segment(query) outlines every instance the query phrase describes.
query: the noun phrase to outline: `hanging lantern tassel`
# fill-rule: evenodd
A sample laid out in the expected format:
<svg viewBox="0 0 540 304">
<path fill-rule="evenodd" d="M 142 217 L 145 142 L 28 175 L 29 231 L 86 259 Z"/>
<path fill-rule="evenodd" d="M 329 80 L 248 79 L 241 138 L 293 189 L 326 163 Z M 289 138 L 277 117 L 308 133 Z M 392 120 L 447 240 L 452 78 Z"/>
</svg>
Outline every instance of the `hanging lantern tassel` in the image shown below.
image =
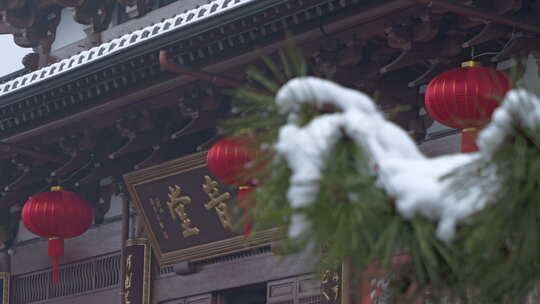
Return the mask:
<svg viewBox="0 0 540 304">
<path fill-rule="evenodd" d="M 461 138 L 461 152 L 464 153 L 469 153 L 478 151 L 478 147 L 476 143 L 476 139 L 479 131 L 477 128 L 467 128 L 462 131 Z"/>
<path fill-rule="evenodd" d="M 53 266 L 53 283 L 58 285 L 59 281 L 59 267 L 60 257 L 64 255 L 64 239 L 56 237 L 52 237 L 48 239 L 48 255 L 52 258 Z"/>
<path fill-rule="evenodd" d="M 250 196 L 253 189 L 253 187 L 245 186 L 239 186 L 237 194 L 237 198 L 240 206 L 243 210 L 244 217 L 243 230 L 244 239 L 247 239 L 251 231 L 252 220 L 250 216 L 250 210 L 254 205 L 256 203 L 250 200 Z"/>
</svg>

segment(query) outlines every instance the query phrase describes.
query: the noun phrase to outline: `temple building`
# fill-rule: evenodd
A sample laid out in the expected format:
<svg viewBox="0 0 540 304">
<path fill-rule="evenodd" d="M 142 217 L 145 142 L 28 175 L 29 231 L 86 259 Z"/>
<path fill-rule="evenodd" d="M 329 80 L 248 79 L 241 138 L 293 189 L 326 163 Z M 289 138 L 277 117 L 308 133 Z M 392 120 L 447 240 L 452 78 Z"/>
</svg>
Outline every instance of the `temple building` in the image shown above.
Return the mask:
<svg viewBox="0 0 540 304">
<path fill-rule="evenodd" d="M 429 81 L 439 74 L 472 59 L 494 69 L 520 73 L 524 65 L 535 65 L 540 45 L 540 0 L 126 0 L 0 0 L 0 34 L 11 35 L 17 45 L 34 50 L 23 59 L 24 69 L 0 78 L 0 284 L 0 304 L 52 303 L 195 304 L 349 304 L 342 292 L 355 287 L 345 284 L 339 271 L 322 278 L 316 274 L 317 257 L 309 253 L 280 255 L 275 245 L 281 235 L 274 229 L 258 232 L 247 239 L 230 227 L 234 224 L 224 215 L 234 202 L 235 190 L 214 178 L 205 165 L 206 151 L 220 138 L 219 121 L 232 115 L 230 89 L 249 84 L 245 71 L 250 66 L 263 66 L 261 55 L 279 59 L 279 51 L 292 43 L 301 50 L 313 74 L 374 95 L 381 109 L 407 130 L 426 154 L 433 156 L 460 151 L 460 131 L 433 122 L 424 109 L 424 92 Z M 30 197 L 58 185 L 79 195 L 93 207 L 93 225 L 81 236 L 65 240 L 65 251 L 60 261 L 59 283 L 55 284 L 46 240 L 28 231 L 21 221 L 21 210 Z M 360 304 L 386 303 L 373 300 Z"/>
</svg>

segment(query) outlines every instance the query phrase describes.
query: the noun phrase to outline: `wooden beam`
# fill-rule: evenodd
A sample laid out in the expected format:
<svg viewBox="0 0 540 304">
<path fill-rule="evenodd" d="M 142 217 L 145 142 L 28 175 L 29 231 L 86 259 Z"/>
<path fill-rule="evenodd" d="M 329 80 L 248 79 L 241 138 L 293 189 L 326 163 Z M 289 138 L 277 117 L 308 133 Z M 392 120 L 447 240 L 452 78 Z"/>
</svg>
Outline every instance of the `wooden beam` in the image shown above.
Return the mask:
<svg viewBox="0 0 540 304">
<path fill-rule="evenodd" d="M 111 98 L 108 102 L 57 120 L 52 121 L 26 131 L 22 131 L 8 138 L 10 142 L 21 142 L 58 130 L 68 125 L 95 122 L 95 118 L 111 112 L 111 111 L 129 107 L 135 104 L 144 102 L 147 106 L 165 92 L 178 88 L 194 81 L 192 77 L 184 75 L 145 87 L 138 88 L 115 98 Z M 369 26 L 370 23 L 384 16 L 402 11 L 414 5 L 410 0 L 396 0 L 394 1 L 381 1 L 377 4 L 359 8 L 353 15 L 335 21 L 325 26 L 326 31 L 333 36 L 342 33 L 349 33 L 356 28 Z M 242 65 L 260 59 L 260 54 L 270 54 L 289 44 L 285 39 L 270 45 L 262 47 L 258 52 L 245 52 L 223 61 L 213 63 L 206 66 L 204 70 L 216 73 L 225 73 Z M 299 34 L 294 37 L 299 46 L 309 41 L 317 40 L 324 36 L 318 27 Z"/>
<path fill-rule="evenodd" d="M 492 0 L 494 4 L 492 4 L 495 8 L 498 14 L 502 15 L 505 14 L 512 14 L 520 10 L 523 6 L 524 5 L 523 0 Z"/>
<path fill-rule="evenodd" d="M 143 160 L 134 166 L 134 170 L 139 170 L 148 167 L 162 162 L 164 158 L 163 155 L 164 154 L 161 145 L 154 145 L 153 147 L 152 145 L 152 150 L 148 156 Z"/>
<path fill-rule="evenodd" d="M 7 23 L 1 22 L 0 23 L 0 34 L 7 34 L 20 35 L 21 33 L 21 29 L 18 29 L 14 27 Z"/>
<path fill-rule="evenodd" d="M 495 56 L 491 58 L 491 62 L 497 62 L 508 58 L 512 56 L 518 52 L 528 50 L 536 50 L 540 49 L 540 43 L 537 38 L 525 37 L 517 37 L 511 41 L 508 45 Z"/>
<path fill-rule="evenodd" d="M 540 34 L 540 26 L 523 22 L 517 18 L 509 16 L 502 16 L 483 10 L 472 7 L 459 4 L 449 0 L 409 0 L 409 1 L 449 11 L 465 16 L 481 19 L 513 27 L 530 32 Z"/>
<path fill-rule="evenodd" d="M 214 73 L 207 72 L 173 64 L 169 62 L 167 53 L 165 50 L 161 50 L 159 54 L 159 61 L 162 68 L 168 71 L 181 75 L 185 75 L 214 84 L 221 86 L 224 86 L 236 88 L 240 88 L 255 92 L 256 93 L 267 95 L 271 95 L 268 91 L 247 87 L 239 80 L 235 80 L 218 75 Z"/>
<path fill-rule="evenodd" d="M 55 5 L 57 5 L 65 7 L 72 6 L 72 7 L 76 6 L 80 6 L 86 0 L 41 0 L 35 4 L 40 8 L 38 9 L 45 9 Z"/>
<path fill-rule="evenodd" d="M 380 69 L 380 73 L 383 74 L 405 67 L 415 64 L 425 59 L 423 56 L 422 52 L 417 51 L 409 48 L 402 51 L 399 56 L 398 56 L 393 60 L 389 63 Z"/>
<path fill-rule="evenodd" d="M 119 3 L 125 6 L 132 6 L 136 4 L 137 2 L 137 0 L 118 0 Z"/>
<path fill-rule="evenodd" d="M 5 152 L 23 155 L 27 156 L 31 158 L 48 162 L 52 162 L 62 164 L 66 161 L 64 158 L 50 155 L 40 152 L 29 149 L 13 144 L 0 141 L 0 150 Z"/>
<path fill-rule="evenodd" d="M 209 149 L 215 141 L 217 141 L 220 137 L 220 136 L 217 131 L 216 132 L 212 137 L 208 139 L 204 142 L 198 146 L 197 145 L 196 151 L 201 151 Z"/>
<path fill-rule="evenodd" d="M 437 75 L 441 72 L 442 69 L 440 60 L 435 60 L 429 67 L 426 71 L 416 78 L 408 83 L 408 87 L 414 87 L 419 85 L 426 84 Z"/>
<path fill-rule="evenodd" d="M 87 163 L 90 159 L 91 158 L 90 153 L 86 152 L 82 152 L 80 151 L 76 153 L 71 157 L 71 158 L 60 167 L 51 172 L 50 176 L 56 177 L 61 176 L 77 169 L 81 166 Z"/>
<path fill-rule="evenodd" d="M 190 134 L 207 129 L 215 125 L 218 117 L 218 113 L 214 111 L 209 112 L 201 112 L 200 116 L 194 117 L 185 125 L 180 129 L 174 132 L 169 136 L 173 140 L 185 135 Z"/>
<path fill-rule="evenodd" d="M 3 0 L 2 2 L 1 0 L 0 7 L 2 9 L 16 9 L 21 8 L 26 4 L 26 0 Z"/>
<path fill-rule="evenodd" d="M 35 183 L 18 191 L 6 192 L 2 192 L 0 195 L 0 208 L 8 208 L 12 206 L 17 204 L 21 204 L 21 205 L 29 199 L 29 197 L 39 192 L 44 186 L 48 186 L 48 183 L 40 182 L 42 183 Z"/>
<path fill-rule="evenodd" d="M 94 165 L 85 176 L 81 177 L 74 185 L 77 187 L 79 187 L 95 183 L 102 179 L 110 176 L 115 177 L 120 175 L 126 172 L 131 171 L 136 161 L 130 158 L 119 158 L 121 159 L 110 160 L 106 160 L 102 162 L 96 163 Z"/>
<path fill-rule="evenodd" d="M 134 132 L 132 135 L 128 136 L 128 141 L 118 149 L 108 155 L 108 159 L 115 159 L 128 153 L 143 149 L 149 145 L 157 144 L 161 141 L 160 130 L 155 128 L 154 130 L 141 132 Z"/>
<path fill-rule="evenodd" d="M 490 22 L 491 23 L 486 24 L 482 30 L 476 35 L 461 45 L 463 48 L 467 48 L 488 41 L 496 39 L 503 37 L 511 32 L 510 28 L 499 24 Z"/>
</svg>

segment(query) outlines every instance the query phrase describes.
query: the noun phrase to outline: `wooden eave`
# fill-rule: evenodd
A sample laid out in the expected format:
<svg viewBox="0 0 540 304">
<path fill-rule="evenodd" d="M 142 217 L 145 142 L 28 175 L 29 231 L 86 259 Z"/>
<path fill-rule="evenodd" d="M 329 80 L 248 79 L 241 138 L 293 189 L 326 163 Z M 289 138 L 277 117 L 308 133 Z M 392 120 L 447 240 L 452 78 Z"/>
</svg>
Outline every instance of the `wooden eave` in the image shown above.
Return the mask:
<svg viewBox="0 0 540 304">
<path fill-rule="evenodd" d="M 286 32 L 291 34 L 312 66 L 315 74 L 370 93 L 378 92 L 378 101 L 383 109 L 406 105 L 408 109 L 398 113 L 394 120 L 420 138 L 429 124 L 418 114 L 423 102 L 418 89 L 440 72 L 456 67 L 461 60 L 469 59 L 472 45 L 477 54 L 492 54 L 477 58 L 487 65 L 540 47 L 535 34 L 495 21 L 507 15 L 520 18 L 525 22 L 540 14 L 539 6 L 513 0 L 513 6 L 504 5 L 506 0 L 494 0 L 493 7 L 473 8 L 487 18 L 493 14 L 500 16 L 487 21 L 452 11 L 452 6 L 430 7 L 412 0 L 238 0 L 251 2 L 220 15 L 171 31 L 122 49 L 112 55 L 98 58 L 76 57 L 91 60 L 61 73 L 50 68 L 44 80 L 16 89 L 9 88 L 0 98 L 0 137 L 4 142 L 16 143 L 25 148 L 65 157 L 65 163 L 57 165 L 11 151 L 0 154 L 0 166 L 8 173 L 0 178 L 0 209 L 22 201 L 25 197 L 56 181 L 96 194 L 101 179 L 159 163 L 208 146 L 215 138 L 217 119 L 228 113 L 220 88 L 185 75 L 181 76 L 160 70 L 158 56 L 159 50 L 166 50 L 171 61 L 179 65 L 246 81 L 242 72 L 247 64 L 258 64 L 260 53 L 272 55 L 285 44 Z M 462 8 L 465 1 L 433 1 L 457 4 Z"/>
<path fill-rule="evenodd" d="M 357 0 L 345 1 L 296 0 L 290 1 L 258 0 L 250 4 L 203 23 L 196 23 L 184 29 L 161 36 L 135 47 L 126 49 L 112 56 L 97 60 L 78 68 L 0 97 L 0 137 L 12 141 L 18 141 L 26 131 L 36 128 L 41 129 L 45 124 L 65 118 L 95 107 L 114 108 L 112 100 L 123 99 L 132 92 L 136 97 L 142 85 L 144 91 L 152 90 L 152 86 L 172 88 L 164 84 L 177 77 L 159 70 L 158 51 L 165 48 L 174 62 L 190 67 L 205 68 L 212 66 L 237 66 L 247 62 L 238 58 L 243 55 L 252 53 L 255 49 L 273 44 L 283 39 L 286 30 L 299 34 L 318 29 L 322 17 L 326 23 L 347 18 L 366 20 L 383 16 L 412 5 L 407 0 L 387 1 L 375 6 L 378 11 L 377 15 L 369 16 L 364 9 L 371 6 Z M 353 18 L 355 14 L 359 14 L 362 18 Z M 333 2 L 345 4 L 336 6 Z M 232 64 L 226 62 L 235 58 Z"/>
</svg>

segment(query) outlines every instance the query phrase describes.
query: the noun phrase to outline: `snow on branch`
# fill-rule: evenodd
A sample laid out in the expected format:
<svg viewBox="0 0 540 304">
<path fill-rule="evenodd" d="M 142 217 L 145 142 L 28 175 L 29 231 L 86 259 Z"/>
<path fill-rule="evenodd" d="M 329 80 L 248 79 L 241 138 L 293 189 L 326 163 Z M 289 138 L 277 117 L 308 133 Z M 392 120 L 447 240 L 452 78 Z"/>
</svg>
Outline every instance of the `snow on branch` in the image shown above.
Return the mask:
<svg viewBox="0 0 540 304">
<path fill-rule="evenodd" d="M 516 89 L 509 92 L 506 96 L 501 106 L 496 109 L 492 117 L 491 123 L 486 126 L 479 135 L 478 140 L 478 145 L 483 154 L 490 156 L 501 146 L 508 137 L 514 135 L 517 128 L 533 130 L 539 129 L 540 125 L 540 100 L 537 96 L 522 89 Z"/>
<path fill-rule="evenodd" d="M 367 95 L 338 85 L 329 81 L 311 77 L 292 79 L 278 91 L 276 101 L 283 114 L 288 115 L 288 123 L 280 128 L 279 137 L 275 147 L 278 153 L 284 157 L 292 171 L 287 197 L 292 207 L 297 208 L 311 204 L 315 199 L 319 190 L 319 178 L 333 147 L 345 133 L 369 157 L 371 173 L 377 177 L 378 185 L 390 196 L 394 198 L 397 210 L 405 219 L 419 215 L 438 222 L 437 235 L 441 240 L 449 242 L 454 238 L 456 224 L 484 207 L 498 188 L 499 184 L 495 168 L 483 177 L 485 183 L 491 185 L 491 189 L 471 189 L 466 196 L 457 197 L 450 190 L 451 181 L 444 177 L 458 168 L 483 158 L 490 157 L 512 132 L 514 124 L 536 129 L 540 124 L 540 101 L 533 95 L 521 90 L 515 90 L 508 94 L 502 105 L 495 113 L 493 121 L 480 135 L 479 144 L 481 152 L 477 153 L 451 155 L 427 159 L 418 149 L 415 143 L 403 129 L 386 119 Z M 319 108 L 330 103 L 339 110 L 337 112 L 318 116 L 305 125 L 299 125 L 299 115 L 303 105 L 310 105 Z M 289 235 L 294 238 L 310 228 L 302 215 L 294 215 L 291 220 Z"/>
</svg>

